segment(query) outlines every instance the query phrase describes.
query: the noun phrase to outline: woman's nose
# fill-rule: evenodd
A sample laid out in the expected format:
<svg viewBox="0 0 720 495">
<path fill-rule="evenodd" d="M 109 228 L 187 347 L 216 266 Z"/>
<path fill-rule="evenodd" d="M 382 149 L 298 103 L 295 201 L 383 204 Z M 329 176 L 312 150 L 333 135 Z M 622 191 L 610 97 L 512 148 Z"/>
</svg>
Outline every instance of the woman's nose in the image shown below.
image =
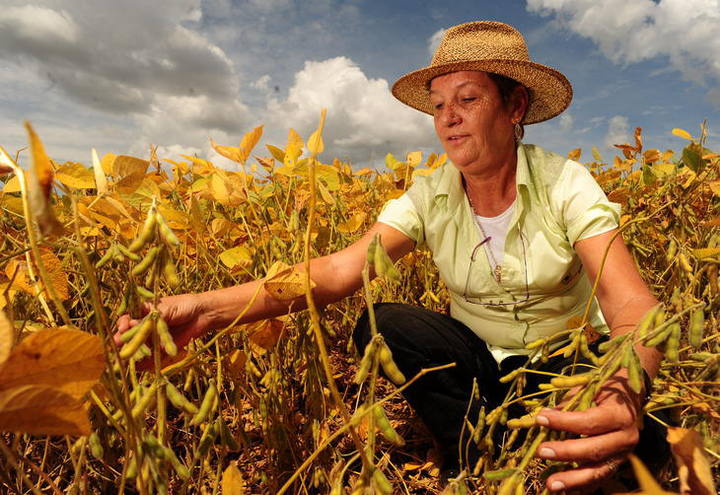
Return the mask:
<svg viewBox="0 0 720 495">
<path fill-rule="evenodd" d="M 443 125 L 450 127 L 459 123 L 460 119 L 458 114 L 454 105 L 449 104 L 442 107 L 441 111 L 440 118 Z"/>
</svg>

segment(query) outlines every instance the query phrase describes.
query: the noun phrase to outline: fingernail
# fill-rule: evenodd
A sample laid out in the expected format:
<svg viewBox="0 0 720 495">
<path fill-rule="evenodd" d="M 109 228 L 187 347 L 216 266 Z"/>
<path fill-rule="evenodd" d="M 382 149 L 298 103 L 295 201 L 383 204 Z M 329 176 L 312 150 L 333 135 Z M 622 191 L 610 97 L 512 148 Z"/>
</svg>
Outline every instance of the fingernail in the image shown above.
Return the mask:
<svg viewBox="0 0 720 495">
<path fill-rule="evenodd" d="M 549 424 L 549 420 L 544 416 L 540 416 L 540 415 L 535 418 L 537 424 L 543 426 L 548 426 Z"/>
<path fill-rule="evenodd" d="M 544 447 L 539 450 L 539 456 L 548 459 L 554 459 L 556 456 L 556 452 L 552 449 L 550 448 Z"/>
<path fill-rule="evenodd" d="M 553 491 L 558 491 L 566 489 L 565 488 L 565 484 L 560 481 L 553 481 L 550 486 L 550 490 Z"/>
</svg>

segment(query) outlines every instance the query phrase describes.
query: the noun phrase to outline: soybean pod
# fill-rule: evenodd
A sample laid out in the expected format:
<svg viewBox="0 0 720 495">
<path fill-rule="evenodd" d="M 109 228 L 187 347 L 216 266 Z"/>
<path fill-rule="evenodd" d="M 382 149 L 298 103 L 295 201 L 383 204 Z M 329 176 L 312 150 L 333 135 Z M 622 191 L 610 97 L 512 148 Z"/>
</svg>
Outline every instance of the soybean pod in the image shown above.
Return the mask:
<svg viewBox="0 0 720 495">
<path fill-rule="evenodd" d="M 157 320 L 156 326 L 156 330 L 162 346 L 166 353 L 170 356 L 176 356 L 178 351 L 177 346 L 167 324 L 161 315 Z"/>
<path fill-rule="evenodd" d="M 154 205 L 149 209 L 146 219 L 138 236 L 131 244 L 128 248 L 130 252 L 137 252 L 154 238 L 155 228 L 157 224 L 156 217 L 156 209 Z"/>
<path fill-rule="evenodd" d="M 385 438 L 392 443 L 400 447 L 404 446 L 405 444 L 404 440 L 391 425 L 383 407 L 375 405 L 372 412 L 375 420 L 375 424 Z"/>
<path fill-rule="evenodd" d="M 138 325 L 141 326 L 129 342 L 124 345 L 119 354 L 121 359 L 127 359 L 133 356 L 135 353 L 145 341 L 153 330 L 154 329 L 156 320 L 158 316 L 157 312 L 153 311 L 144 318 Z"/>
<path fill-rule="evenodd" d="M 379 345 L 379 353 L 378 358 L 383 369 L 388 378 L 396 385 L 402 385 L 406 380 L 405 376 L 397 366 L 393 359 L 391 351 L 383 339 Z"/>
<path fill-rule="evenodd" d="M 212 407 L 218 394 L 214 379 L 210 379 L 208 387 L 198 412 L 193 418 L 189 424 L 195 426 L 204 422 L 211 413 Z"/>
<path fill-rule="evenodd" d="M 142 260 L 138 264 L 134 266 L 130 273 L 134 276 L 140 276 L 144 274 L 152 265 L 160 252 L 160 247 L 156 246 L 151 248 Z"/>
</svg>

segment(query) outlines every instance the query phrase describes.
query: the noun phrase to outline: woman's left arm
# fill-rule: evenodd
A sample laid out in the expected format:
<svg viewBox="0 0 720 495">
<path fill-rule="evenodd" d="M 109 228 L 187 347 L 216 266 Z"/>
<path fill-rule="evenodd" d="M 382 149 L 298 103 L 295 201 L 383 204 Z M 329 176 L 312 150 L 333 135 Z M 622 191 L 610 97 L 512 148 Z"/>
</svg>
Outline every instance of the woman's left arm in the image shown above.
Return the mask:
<svg viewBox="0 0 720 495">
<path fill-rule="evenodd" d="M 571 461 L 580 463 L 579 468 L 553 474 L 547 481 L 547 487 L 552 491 L 575 490 L 598 483 L 612 474 L 635 446 L 639 438 L 638 417 L 641 413 L 641 399 L 628 387 L 626 369 L 622 369 L 607 382 L 594 398 L 598 406 L 587 410 L 575 412 L 565 412 L 554 409 L 542 410 L 536 421 L 552 429 L 565 431 L 585 436 L 583 438 L 546 442 L 540 445 L 538 456 L 547 459 Z M 639 274 L 632 257 L 619 234 L 613 241 L 617 229 L 603 234 L 577 241 L 574 246 L 592 283 L 600 276 L 596 295 L 613 337 L 632 331 L 646 312 L 658 303 Z M 651 378 L 657 373 L 661 356 L 654 348 L 640 346 L 636 349 L 643 368 Z M 605 266 L 600 270 L 604 253 L 612 239 Z"/>
</svg>

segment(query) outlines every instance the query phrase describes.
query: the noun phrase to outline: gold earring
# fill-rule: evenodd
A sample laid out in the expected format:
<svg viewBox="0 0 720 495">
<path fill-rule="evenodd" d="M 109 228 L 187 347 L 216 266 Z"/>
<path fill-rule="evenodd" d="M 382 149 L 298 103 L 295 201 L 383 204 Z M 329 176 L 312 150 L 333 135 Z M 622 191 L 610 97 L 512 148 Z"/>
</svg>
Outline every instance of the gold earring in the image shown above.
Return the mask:
<svg viewBox="0 0 720 495">
<path fill-rule="evenodd" d="M 518 142 L 522 139 L 524 133 L 523 132 L 522 126 L 517 121 L 514 126 L 514 133 L 515 141 Z"/>
</svg>

